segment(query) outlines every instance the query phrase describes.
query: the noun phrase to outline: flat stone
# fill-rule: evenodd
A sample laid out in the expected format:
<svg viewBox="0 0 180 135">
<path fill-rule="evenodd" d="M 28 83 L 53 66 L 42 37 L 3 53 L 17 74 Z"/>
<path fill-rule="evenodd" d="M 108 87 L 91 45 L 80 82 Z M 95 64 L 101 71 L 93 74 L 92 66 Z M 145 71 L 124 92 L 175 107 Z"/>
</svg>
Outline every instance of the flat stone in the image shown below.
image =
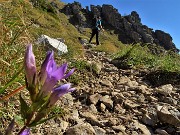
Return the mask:
<svg viewBox="0 0 180 135">
<path fill-rule="evenodd" d="M 104 86 L 111 87 L 113 87 L 113 84 L 108 80 L 103 79 L 103 80 L 100 81 L 100 84 Z"/>
<path fill-rule="evenodd" d="M 179 127 L 180 125 L 180 119 L 176 116 L 174 115 L 169 111 L 167 106 L 157 106 L 157 112 L 158 118 L 161 122 L 168 123 L 175 126 Z"/>
<path fill-rule="evenodd" d="M 130 100 L 127 99 L 124 103 L 125 107 L 128 107 L 126 108 L 131 109 L 139 106 L 139 105 Z"/>
<path fill-rule="evenodd" d="M 170 84 L 166 84 L 168 85 L 164 85 L 160 87 L 155 89 L 156 91 L 157 92 L 165 96 L 167 96 L 172 93 L 173 89 L 173 86 Z"/>
<path fill-rule="evenodd" d="M 113 108 L 113 102 L 109 96 L 107 95 L 102 97 L 101 96 L 100 100 L 105 106 L 111 109 Z"/>
<path fill-rule="evenodd" d="M 90 108 L 90 109 L 93 113 L 97 113 L 98 112 L 96 106 L 93 104 L 91 104 L 89 108 Z"/>
<path fill-rule="evenodd" d="M 124 114 L 126 111 L 126 109 L 122 108 L 123 107 L 119 104 L 116 104 L 114 108 L 114 111 L 117 113 Z"/>
<path fill-rule="evenodd" d="M 82 112 L 84 113 L 80 113 L 81 117 L 85 118 L 85 119 L 91 123 L 91 125 L 95 126 L 99 126 L 102 127 L 103 126 L 99 121 L 96 116 L 92 114 L 89 112 Z"/>
<path fill-rule="evenodd" d="M 106 135 L 106 131 L 104 129 L 97 126 L 93 126 L 94 129 L 96 133 L 96 135 Z"/>
<path fill-rule="evenodd" d="M 101 97 L 101 95 L 99 94 L 93 94 L 95 95 L 91 95 L 89 98 L 91 104 L 92 102 L 95 106 Z"/>
<path fill-rule="evenodd" d="M 112 126 L 113 130 L 117 131 L 118 132 L 123 132 L 124 133 L 126 129 L 123 125 L 119 125 L 117 126 Z"/>
<path fill-rule="evenodd" d="M 140 123 L 136 120 L 133 121 L 136 128 L 141 130 L 142 131 L 144 135 L 151 135 L 151 133 L 148 128 L 144 125 Z"/>
<path fill-rule="evenodd" d="M 69 128 L 70 129 L 66 129 L 68 130 L 64 133 L 67 135 L 96 135 L 96 133 L 93 127 L 88 123 L 82 123 L 84 124 L 79 124 Z"/>
</svg>

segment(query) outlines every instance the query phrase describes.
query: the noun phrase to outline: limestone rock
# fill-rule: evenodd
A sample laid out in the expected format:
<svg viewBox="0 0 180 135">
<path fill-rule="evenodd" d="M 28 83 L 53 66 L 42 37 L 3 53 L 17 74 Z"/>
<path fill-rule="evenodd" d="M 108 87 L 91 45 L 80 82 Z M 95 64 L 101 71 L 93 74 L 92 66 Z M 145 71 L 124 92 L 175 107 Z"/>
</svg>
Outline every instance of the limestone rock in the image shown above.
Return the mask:
<svg viewBox="0 0 180 135">
<path fill-rule="evenodd" d="M 98 112 L 96 106 L 93 104 L 90 105 L 90 109 L 93 113 L 97 113 Z"/>
<path fill-rule="evenodd" d="M 82 123 L 84 124 L 79 124 L 69 128 L 65 133 L 67 134 L 65 135 L 84 135 L 82 134 L 87 135 L 96 135 L 96 133 L 93 127 L 88 123 Z"/>
<path fill-rule="evenodd" d="M 123 125 L 120 125 L 116 126 L 112 126 L 112 127 L 114 130 L 119 132 L 119 131 L 123 133 L 124 133 L 126 129 Z"/>
<path fill-rule="evenodd" d="M 156 89 L 157 92 L 165 96 L 167 96 L 172 93 L 173 87 L 171 84 L 166 84 L 168 85 L 164 85 Z"/>
<path fill-rule="evenodd" d="M 69 106 L 73 106 L 73 102 L 74 104 L 73 99 L 73 98 L 71 94 L 68 93 L 64 95 L 62 99 L 62 101 L 65 105 Z"/>
<path fill-rule="evenodd" d="M 167 106 L 158 106 L 157 108 L 157 112 L 158 118 L 159 120 L 165 123 L 168 123 L 178 127 L 179 125 L 180 127 L 180 120 L 177 116 L 173 114 L 169 111 Z"/>
<path fill-rule="evenodd" d="M 100 100 L 105 106 L 111 109 L 113 108 L 113 102 L 109 96 L 107 95 L 102 97 L 101 96 Z"/>
<path fill-rule="evenodd" d="M 130 100 L 127 99 L 124 103 L 125 107 L 129 108 L 127 109 L 132 109 L 139 106 L 139 105 Z"/>
<path fill-rule="evenodd" d="M 89 112 L 83 112 L 79 114 L 83 117 L 93 125 L 96 126 L 102 126 L 102 125 L 98 120 L 95 115 L 94 115 Z"/>
<path fill-rule="evenodd" d="M 138 122 L 139 121 L 134 121 L 134 123 L 135 127 L 140 129 L 143 133 L 145 135 L 151 135 L 151 133 L 148 128 L 144 125 Z"/>
<path fill-rule="evenodd" d="M 104 86 L 113 87 L 112 83 L 108 80 L 103 79 L 103 80 L 100 81 L 100 83 Z"/>
<path fill-rule="evenodd" d="M 94 129 L 96 133 L 96 135 L 106 135 L 106 131 L 104 129 L 97 126 L 93 126 Z"/>
<path fill-rule="evenodd" d="M 91 104 L 92 102 L 95 106 L 99 100 L 100 100 L 101 96 L 102 95 L 95 93 L 97 94 L 91 95 L 89 98 Z"/>
<path fill-rule="evenodd" d="M 102 102 L 100 105 L 100 110 L 103 112 L 105 112 L 106 107 Z"/>
<path fill-rule="evenodd" d="M 38 39 L 37 43 L 41 43 L 47 45 L 49 45 L 58 50 L 59 54 L 66 53 L 68 52 L 67 47 L 64 43 L 56 39 L 50 37 L 46 35 L 41 35 Z"/>
</svg>

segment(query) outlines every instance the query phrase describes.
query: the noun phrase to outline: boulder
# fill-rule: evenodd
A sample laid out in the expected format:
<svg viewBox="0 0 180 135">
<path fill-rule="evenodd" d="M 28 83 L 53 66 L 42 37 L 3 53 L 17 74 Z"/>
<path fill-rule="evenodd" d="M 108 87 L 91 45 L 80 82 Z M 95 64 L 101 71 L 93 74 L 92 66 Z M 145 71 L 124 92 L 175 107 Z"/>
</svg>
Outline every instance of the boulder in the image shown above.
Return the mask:
<svg viewBox="0 0 180 135">
<path fill-rule="evenodd" d="M 67 45 L 66 45 L 62 42 L 56 39 L 50 37 L 46 35 L 42 35 L 38 38 L 37 43 L 38 43 L 51 46 L 52 48 L 53 46 L 53 48 L 58 50 L 59 54 L 67 53 L 68 52 Z"/>
</svg>

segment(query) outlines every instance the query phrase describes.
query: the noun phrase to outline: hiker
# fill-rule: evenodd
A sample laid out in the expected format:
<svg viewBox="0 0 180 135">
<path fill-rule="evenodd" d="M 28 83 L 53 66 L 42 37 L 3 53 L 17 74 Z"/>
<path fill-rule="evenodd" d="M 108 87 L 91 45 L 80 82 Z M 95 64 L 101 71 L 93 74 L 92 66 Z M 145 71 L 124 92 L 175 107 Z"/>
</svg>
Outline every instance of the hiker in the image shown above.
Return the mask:
<svg viewBox="0 0 180 135">
<path fill-rule="evenodd" d="M 101 18 L 99 15 L 97 18 L 96 16 L 93 20 L 93 22 L 94 24 L 93 23 L 94 27 L 93 25 L 90 41 L 89 39 L 89 43 L 91 43 L 91 41 L 95 34 L 96 36 L 96 45 L 99 45 L 99 34 L 100 30 L 103 30 L 101 23 Z M 94 21 L 94 19 L 95 20 L 95 24 Z"/>
</svg>

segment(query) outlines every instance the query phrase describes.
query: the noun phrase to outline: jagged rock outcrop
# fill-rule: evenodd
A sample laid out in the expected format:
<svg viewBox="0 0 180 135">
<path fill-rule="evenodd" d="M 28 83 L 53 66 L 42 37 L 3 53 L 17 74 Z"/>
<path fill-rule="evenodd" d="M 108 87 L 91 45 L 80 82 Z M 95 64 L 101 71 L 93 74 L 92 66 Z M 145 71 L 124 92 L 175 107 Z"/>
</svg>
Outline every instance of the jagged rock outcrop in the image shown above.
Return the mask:
<svg viewBox="0 0 180 135">
<path fill-rule="evenodd" d="M 63 13 L 64 11 L 66 15 L 72 15 L 74 16 L 73 20 L 74 18 L 76 19 L 74 20 L 73 21 L 74 24 L 79 24 L 81 26 L 88 24 L 86 22 L 86 17 L 83 15 L 82 10 L 83 10 L 81 4 L 78 2 L 74 2 L 74 3 L 66 5 L 65 9 L 62 10 Z"/>
<path fill-rule="evenodd" d="M 172 41 L 172 37 L 170 36 L 171 35 L 160 30 L 156 30 L 155 32 L 155 36 L 158 40 L 159 42 L 158 43 L 156 42 L 158 44 L 162 46 L 167 50 L 171 49 L 175 49 L 175 46 L 173 42 Z"/>
<path fill-rule="evenodd" d="M 101 6 L 97 5 L 99 6 L 90 5 L 91 12 L 95 15 L 98 16 L 102 15 L 101 14 Z"/>
<path fill-rule="evenodd" d="M 118 29 L 118 28 L 122 27 L 122 23 L 120 23 L 122 19 L 121 15 L 122 14 L 118 13 L 118 10 L 112 7 L 114 6 L 110 5 L 103 5 L 102 8 L 102 12 L 103 16 L 107 21 L 108 19 L 108 22 L 114 26 L 114 27 Z"/>
<path fill-rule="evenodd" d="M 90 12 L 87 6 L 85 10 L 82 8 L 80 3 L 75 2 L 71 4 L 68 4 L 65 8 L 66 14 L 70 14 L 75 16 L 79 19 L 78 20 L 80 26 L 90 26 L 87 24 L 91 21 L 89 20 L 89 16 L 96 15 L 101 15 L 104 21 L 105 19 L 106 23 L 114 27 L 114 29 L 118 31 L 119 35 L 119 40 L 124 43 L 128 44 L 133 43 L 137 43 L 142 42 L 140 43 L 156 44 L 163 47 L 166 50 L 171 50 L 175 52 L 179 51 L 176 47 L 174 43 L 172 42 L 172 38 L 169 34 L 164 32 L 160 30 L 155 30 L 155 32 L 154 33 L 153 29 L 141 23 L 141 19 L 139 15 L 136 11 L 132 11 L 130 15 L 122 16 L 118 11 L 118 10 L 111 5 L 103 4 L 101 8 L 101 6 L 90 5 L 90 9 L 91 11 Z"/>
</svg>

